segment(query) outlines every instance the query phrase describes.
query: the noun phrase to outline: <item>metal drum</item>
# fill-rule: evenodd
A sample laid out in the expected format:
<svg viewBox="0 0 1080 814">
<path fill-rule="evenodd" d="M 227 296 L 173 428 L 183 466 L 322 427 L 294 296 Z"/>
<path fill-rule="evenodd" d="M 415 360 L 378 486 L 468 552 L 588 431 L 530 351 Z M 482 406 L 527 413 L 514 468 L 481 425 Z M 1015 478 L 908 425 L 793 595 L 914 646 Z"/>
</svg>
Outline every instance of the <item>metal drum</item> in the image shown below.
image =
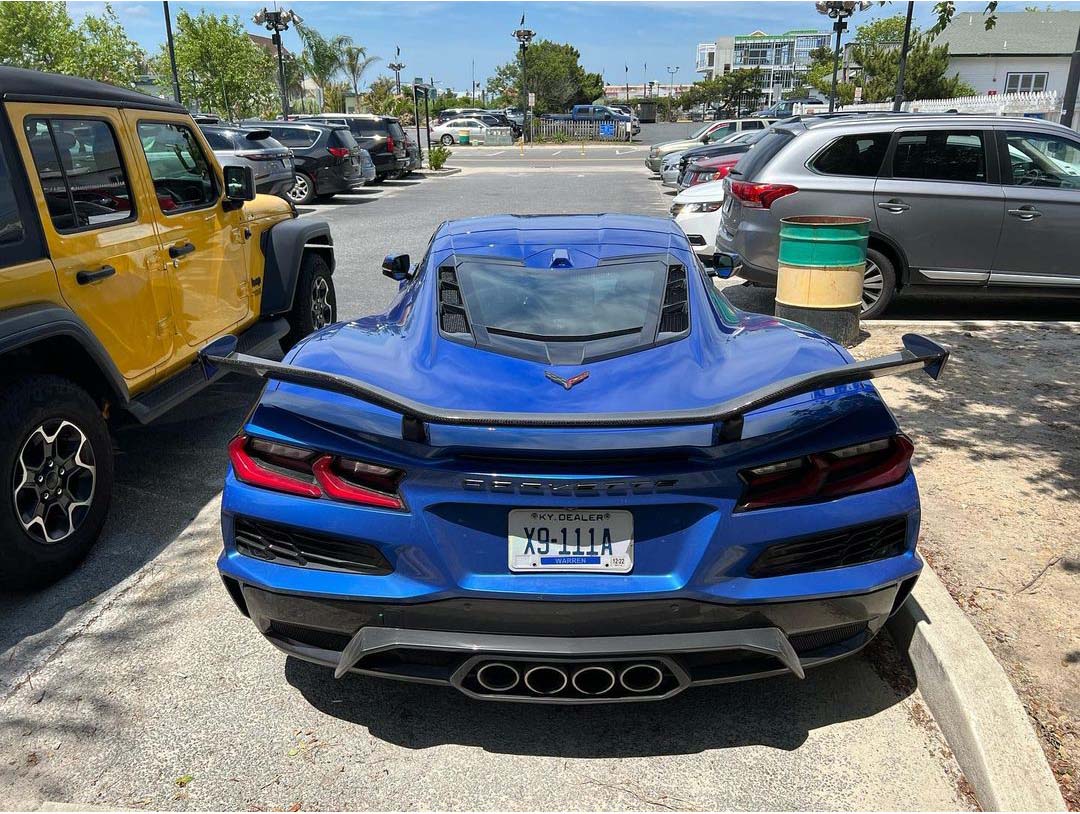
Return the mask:
<svg viewBox="0 0 1080 814">
<path fill-rule="evenodd" d="M 862 306 L 862 290 L 870 221 L 865 218 L 841 216 L 800 216 L 781 219 L 777 286 L 775 312 L 777 316 L 807 324 L 847 346 L 854 344 L 859 336 L 859 317 Z"/>
</svg>

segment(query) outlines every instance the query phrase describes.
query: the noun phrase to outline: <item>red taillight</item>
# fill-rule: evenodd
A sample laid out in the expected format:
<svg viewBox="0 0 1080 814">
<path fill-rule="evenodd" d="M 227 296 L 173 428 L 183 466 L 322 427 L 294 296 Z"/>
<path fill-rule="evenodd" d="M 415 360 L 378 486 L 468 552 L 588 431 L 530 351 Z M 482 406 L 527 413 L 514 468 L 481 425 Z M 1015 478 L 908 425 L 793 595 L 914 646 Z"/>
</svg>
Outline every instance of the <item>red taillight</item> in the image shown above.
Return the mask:
<svg viewBox="0 0 1080 814">
<path fill-rule="evenodd" d="M 892 437 L 744 470 L 739 473 L 746 486 L 737 508 L 747 510 L 800 503 L 844 496 L 896 484 L 908 474 L 913 448 L 911 441 L 902 434 Z"/>
<path fill-rule="evenodd" d="M 755 183 L 743 181 L 732 181 L 730 185 L 730 192 L 743 203 L 743 207 L 769 209 L 772 203 L 780 198 L 798 191 L 797 187 L 791 185 L 781 184 Z"/>
<path fill-rule="evenodd" d="M 388 135 L 386 139 L 386 145 L 388 152 L 395 152 L 395 142 L 393 137 Z"/>
<path fill-rule="evenodd" d="M 345 158 L 349 156 L 350 152 L 348 148 L 344 147 L 327 147 L 330 154 L 337 158 Z"/>
<path fill-rule="evenodd" d="M 275 491 L 311 498 L 327 498 L 381 508 L 402 510 L 406 506 L 396 490 L 404 474 L 396 469 L 240 435 L 230 442 L 228 451 L 237 479 L 244 483 Z"/>
</svg>

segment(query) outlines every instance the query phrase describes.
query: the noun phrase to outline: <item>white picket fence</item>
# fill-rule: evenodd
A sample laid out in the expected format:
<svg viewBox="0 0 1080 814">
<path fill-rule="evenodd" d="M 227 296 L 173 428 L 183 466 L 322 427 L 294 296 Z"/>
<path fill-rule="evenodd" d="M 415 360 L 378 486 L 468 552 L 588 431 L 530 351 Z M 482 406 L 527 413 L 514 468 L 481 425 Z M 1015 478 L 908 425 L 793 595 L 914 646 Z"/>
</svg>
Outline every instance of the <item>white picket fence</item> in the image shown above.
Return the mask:
<svg viewBox="0 0 1080 814">
<path fill-rule="evenodd" d="M 628 123 L 617 121 L 581 121 L 559 120 L 533 119 L 531 125 L 534 140 L 556 139 L 560 134 L 565 135 L 570 142 L 589 141 L 626 141 L 628 137 Z M 605 132 L 613 132 L 613 135 L 602 135 L 602 127 Z"/>
<path fill-rule="evenodd" d="M 904 102 L 901 109 L 908 112 L 941 113 L 953 110 L 962 113 L 1007 116 L 1034 114 L 1051 115 L 1060 113 L 1062 101 L 1060 94 L 1055 92 L 1036 92 L 990 95 L 977 95 L 931 100 L 915 100 Z M 850 111 L 892 111 L 892 102 L 864 103 L 838 106 L 837 110 Z M 812 114 L 828 111 L 828 105 L 795 105 L 795 112 L 801 114 Z"/>
</svg>

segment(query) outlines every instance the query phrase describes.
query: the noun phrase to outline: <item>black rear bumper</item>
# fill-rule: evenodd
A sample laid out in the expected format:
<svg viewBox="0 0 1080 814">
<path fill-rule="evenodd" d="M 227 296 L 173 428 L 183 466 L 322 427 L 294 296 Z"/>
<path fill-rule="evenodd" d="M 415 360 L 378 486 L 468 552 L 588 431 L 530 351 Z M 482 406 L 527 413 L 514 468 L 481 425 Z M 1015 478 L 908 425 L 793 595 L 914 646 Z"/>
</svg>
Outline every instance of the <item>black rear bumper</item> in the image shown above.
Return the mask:
<svg viewBox="0 0 1080 814">
<path fill-rule="evenodd" d="M 788 674 L 802 676 L 804 670 L 852 654 L 867 644 L 911 590 L 915 578 L 863 595 L 766 604 L 726 605 L 684 599 L 580 602 L 477 599 L 454 599 L 409 605 L 306 597 L 271 592 L 225 578 L 225 584 L 238 606 L 276 647 L 301 659 L 332 667 L 339 676 L 349 672 L 450 686 L 476 698 L 553 703 L 589 703 L 661 699 L 693 686 Z M 551 694 L 529 690 L 523 677 L 539 669 L 550 678 L 563 673 L 566 686 Z M 595 679 L 611 675 L 612 689 L 594 695 L 576 690 L 574 678 L 584 669 Z M 509 688 L 495 691 L 485 688 L 477 677 L 490 666 L 518 680 Z M 626 689 L 620 682 L 628 667 L 660 679 L 647 691 Z"/>
</svg>

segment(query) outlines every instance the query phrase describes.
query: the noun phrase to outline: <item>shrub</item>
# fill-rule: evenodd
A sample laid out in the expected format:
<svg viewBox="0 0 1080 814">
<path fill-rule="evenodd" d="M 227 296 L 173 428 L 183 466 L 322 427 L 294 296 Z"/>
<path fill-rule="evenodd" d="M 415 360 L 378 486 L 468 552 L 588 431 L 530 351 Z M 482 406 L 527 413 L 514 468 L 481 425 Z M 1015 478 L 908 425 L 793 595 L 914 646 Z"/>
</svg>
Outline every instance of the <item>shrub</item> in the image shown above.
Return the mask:
<svg viewBox="0 0 1080 814">
<path fill-rule="evenodd" d="M 452 151 L 442 145 L 432 146 L 429 152 L 428 159 L 429 167 L 434 170 L 438 170 L 442 168 L 448 158 L 452 155 Z"/>
</svg>

